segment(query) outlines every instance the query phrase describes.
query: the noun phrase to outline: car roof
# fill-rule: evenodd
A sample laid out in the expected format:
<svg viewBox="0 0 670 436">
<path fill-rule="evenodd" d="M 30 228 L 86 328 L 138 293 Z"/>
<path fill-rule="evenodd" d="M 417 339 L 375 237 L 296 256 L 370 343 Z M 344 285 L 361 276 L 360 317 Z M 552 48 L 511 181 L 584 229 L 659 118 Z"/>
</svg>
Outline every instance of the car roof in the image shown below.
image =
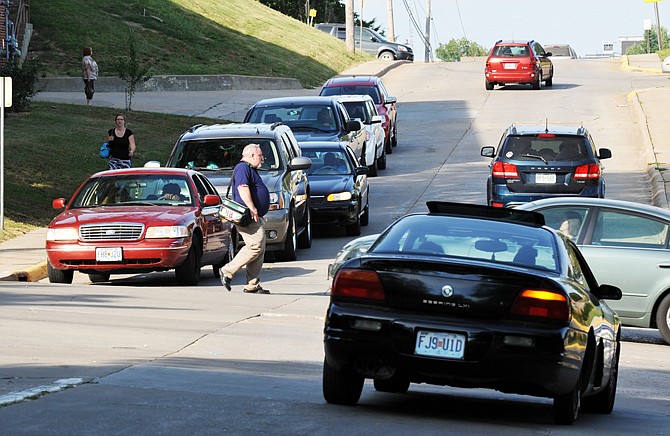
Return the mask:
<svg viewBox="0 0 670 436">
<path fill-rule="evenodd" d="M 371 96 L 367 95 L 341 94 L 343 95 L 340 95 L 336 96 L 337 100 L 341 102 L 360 102 L 369 100 L 374 102 Z"/>
<path fill-rule="evenodd" d="M 551 124 L 547 123 L 527 124 L 519 124 L 515 123 L 508 127 L 507 133 L 513 135 L 533 135 L 543 133 L 571 135 L 578 135 L 583 136 L 587 134 L 586 128 L 580 124 Z"/>
<path fill-rule="evenodd" d="M 182 168 L 160 167 L 139 167 L 135 168 L 129 168 L 108 170 L 97 172 L 90 177 L 103 177 L 123 175 L 157 175 L 180 176 L 184 176 L 188 175 L 192 176 L 197 173 L 196 171 Z"/>
<path fill-rule="evenodd" d="M 274 137 L 277 133 L 283 129 L 288 129 L 289 127 L 279 124 L 247 123 L 233 123 L 229 124 L 196 125 L 192 127 L 182 135 L 181 140 L 188 140 L 214 138 L 229 137 L 242 137 L 246 138 L 257 137 Z"/>
<path fill-rule="evenodd" d="M 670 220 L 670 210 L 651 205 L 640 203 L 621 200 L 602 198 L 576 197 L 556 197 L 554 198 L 547 198 L 538 200 L 520 205 L 517 208 L 521 210 L 533 210 L 541 207 L 560 206 L 590 206 L 607 207 L 623 209 L 635 212 L 651 214 Z"/>
<path fill-rule="evenodd" d="M 324 87 L 331 86 L 348 86 L 365 84 L 374 85 L 380 79 L 376 76 L 366 76 L 339 76 L 328 79 Z"/>
<path fill-rule="evenodd" d="M 287 106 L 294 105 L 317 104 L 331 104 L 337 101 L 336 97 L 332 96 L 294 96 L 292 97 L 283 97 L 263 99 L 254 104 L 254 107 L 265 106 Z"/>
<path fill-rule="evenodd" d="M 500 208 L 484 205 L 461 203 L 438 201 L 428 201 L 426 204 L 431 214 L 490 219 L 493 220 L 511 222 L 539 227 L 544 226 L 545 222 L 543 214 L 528 211 L 508 208 Z"/>
<path fill-rule="evenodd" d="M 518 45 L 522 44 L 525 45 L 529 45 L 535 42 L 534 40 L 526 40 L 522 39 L 520 40 L 501 40 L 497 41 L 495 45 Z"/>
</svg>

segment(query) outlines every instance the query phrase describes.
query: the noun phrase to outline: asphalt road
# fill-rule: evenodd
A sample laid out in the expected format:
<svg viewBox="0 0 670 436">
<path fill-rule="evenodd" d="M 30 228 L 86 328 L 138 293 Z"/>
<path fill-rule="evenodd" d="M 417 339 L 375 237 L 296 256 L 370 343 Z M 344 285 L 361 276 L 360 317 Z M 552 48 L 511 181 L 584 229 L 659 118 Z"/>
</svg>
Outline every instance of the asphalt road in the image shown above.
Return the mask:
<svg viewBox="0 0 670 436">
<path fill-rule="evenodd" d="M 92 285 L 79 275 L 72 286 L 45 283 L 0 283 L 0 372 L 0 434 L 211 434 L 215 433 L 370 434 L 584 434 L 665 434 L 670 426 L 670 347 L 659 343 L 657 332 L 629 328 L 623 345 L 617 402 L 612 415 L 581 415 L 574 426 L 563 427 L 552 424 L 550 400 L 494 392 L 413 385 L 407 395 L 378 394 L 368 382 L 358 407 L 351 408 L 326 405 L 321 396 L 322 330 L 328 299 L 326 269 L 338 249 L 351 238 L 329 228 L 316 231 L 312 249 L 299 251 L 297 262 L 265 264 L 262 280 L 272 295 L 250 295 L 241 293 L 241 276 L 233 280 L 233 292 L 226 292 L 208 270 L 199 287 L 178 287 L 171 272 L 118 278 L 106 285 Z M 399 101 L 399 143 L 380 176 L 371 180 L 371 219 L 363 234 L 378 233 L 400 214 L 425 210 L 425 201 L 435 199 L 484 203 L 488 160 L 478 155 L 481 145 L 495 145 L 506 126 L 515 121 L 583 121 L 600 147 L 612 148 L 615 157 L 607 162 L 608 197 L 651 203 L 637 123 L 626 98 L 631 89 L 653 87 L 655 77 L 621 72 L 609 62 L 579 61 L 558 65 L 554 88 L 539 91 L 513 86 L 491 92 L 484 91 L 481 63 L 404 65 L 383 77 L 387 86 Z M 10 404 L 9 396 L 28 393 L 37 399 Z"/>
</svg>

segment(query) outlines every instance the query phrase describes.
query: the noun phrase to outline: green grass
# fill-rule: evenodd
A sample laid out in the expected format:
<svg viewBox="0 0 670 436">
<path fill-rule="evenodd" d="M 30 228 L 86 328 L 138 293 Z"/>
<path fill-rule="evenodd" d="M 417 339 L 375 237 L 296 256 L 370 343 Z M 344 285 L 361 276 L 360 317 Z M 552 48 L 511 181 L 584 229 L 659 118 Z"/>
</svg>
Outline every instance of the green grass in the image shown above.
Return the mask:
<svg viewBox="0 0 670 436">
<path fill-rule="evenodd" d="M 40 102 L 34 102 L 30 112 L 17 114 L 8 113 L 5 122 L 5 194 L 4 198 L 5 228 L 0 235 L 0 241 L 9 239 L 37 227 L 45 227 L 58 212 L 51 207 L 52 200 L 61 197 L 69 198 L 86 177 L 98 171 L 107 169 L 107 160 L 99 157 L 98 153 L 107 131 L 114 126 L 116 109 Z M 191 126 L 198 123 L 211 124 L 214 120 L 207 118 L 180 116 L 134 111 L 126 114 L 127 126 L 135 133 L 137 148 L 132 166 L 141 166 L 150 159 L 165 163 L 170 152 L 179 135 Z"/>
<path fill-rule="evenodd" d="M 32 0 L 31 5 L 31 17 L 35 30 L 30 49 L 48 75 L 80 76 L 80 64 L 83 46 L 93 46 L 93 57 L 99 63 L 101 76 L 116 76 L 113 66 L 116 59 L 127 54 L 128 31 L 133 30 L 140 61 L 151 67 L 153 74 L 234 74 L 297 78 L 305 88 L 320 86 L 325 80 L 352 65 L 372 58 L 367 55 L 355 55 L 347 52 L 344 43 L 335 38 L 269 8 L 254 0 L 108 0 L 97 2 L 86 0 Z"/>
</svg>

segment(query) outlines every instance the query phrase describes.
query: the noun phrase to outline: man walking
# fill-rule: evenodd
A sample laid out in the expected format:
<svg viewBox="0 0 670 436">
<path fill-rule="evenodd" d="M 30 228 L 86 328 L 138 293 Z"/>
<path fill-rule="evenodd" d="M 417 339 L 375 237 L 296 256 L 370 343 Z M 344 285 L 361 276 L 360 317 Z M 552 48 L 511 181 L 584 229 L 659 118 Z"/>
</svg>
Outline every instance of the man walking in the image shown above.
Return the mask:
<svg viewBox="0 0 670 436">
<path fill-rule="evenodd" d="M 220 273 L 221 282 L 227 290 L 231 292 L 231 281 L 235 273 L 245 266 L 247 283 L 244 288 L 244 293 L 270 294 L 268 290 L 263 289 L 260 284 L 260 275 L 262 268 L 266 243 L 266 238 L 263 224 L 264 220 L 263 216 L 268 212 L 270 201 L 269 191 L 258 173 L 257 168 L 263 163 L 263 155 L 259 144 L 249 144 L 243 150 L 241 161 L 234 167 L 232 188 L 234 200 L 244 205 L 250 209 L 252 219 L 248 226 L 244 227 L 236 225 L 236 229 L 243 239 L 245 244 L 232 261 L 221 268 Z"/>
</svg>

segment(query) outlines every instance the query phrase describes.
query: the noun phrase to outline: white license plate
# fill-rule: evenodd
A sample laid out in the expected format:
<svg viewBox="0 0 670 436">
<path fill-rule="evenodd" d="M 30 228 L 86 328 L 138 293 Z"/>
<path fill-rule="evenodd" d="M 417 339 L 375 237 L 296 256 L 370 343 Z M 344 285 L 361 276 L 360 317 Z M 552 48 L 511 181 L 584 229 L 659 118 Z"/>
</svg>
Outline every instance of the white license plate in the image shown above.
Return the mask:
<svg viewBox="0 0 670 436">
<path fill-rule="evenodd" d="M 556 174 L 554 173 L 537 173 L 535 176 L 535 183 L 540 184 L 552 184 L 556 183 Z"/>
<path fill-rule="evenodd" d="M 419 355 L 452 359 L 462 359 L 464 356 L 465 340 L 465 335 L 441 332 L 418 331 L 415 347 L 415 354 Z"/>
<path fill-rule="evenodd" d="M 503 68 L 506 70 L 515 70 L 517 65 L 518 64 L 512 63 L 503 63 Z"/>
<path fill-rule="evenodd" d="M 100 262 L 104 262 L 121 261 L 122 259 L 122 247 L 113 247 L 111 248 L 96 248 L 96 261 Z"/>
</svg>

